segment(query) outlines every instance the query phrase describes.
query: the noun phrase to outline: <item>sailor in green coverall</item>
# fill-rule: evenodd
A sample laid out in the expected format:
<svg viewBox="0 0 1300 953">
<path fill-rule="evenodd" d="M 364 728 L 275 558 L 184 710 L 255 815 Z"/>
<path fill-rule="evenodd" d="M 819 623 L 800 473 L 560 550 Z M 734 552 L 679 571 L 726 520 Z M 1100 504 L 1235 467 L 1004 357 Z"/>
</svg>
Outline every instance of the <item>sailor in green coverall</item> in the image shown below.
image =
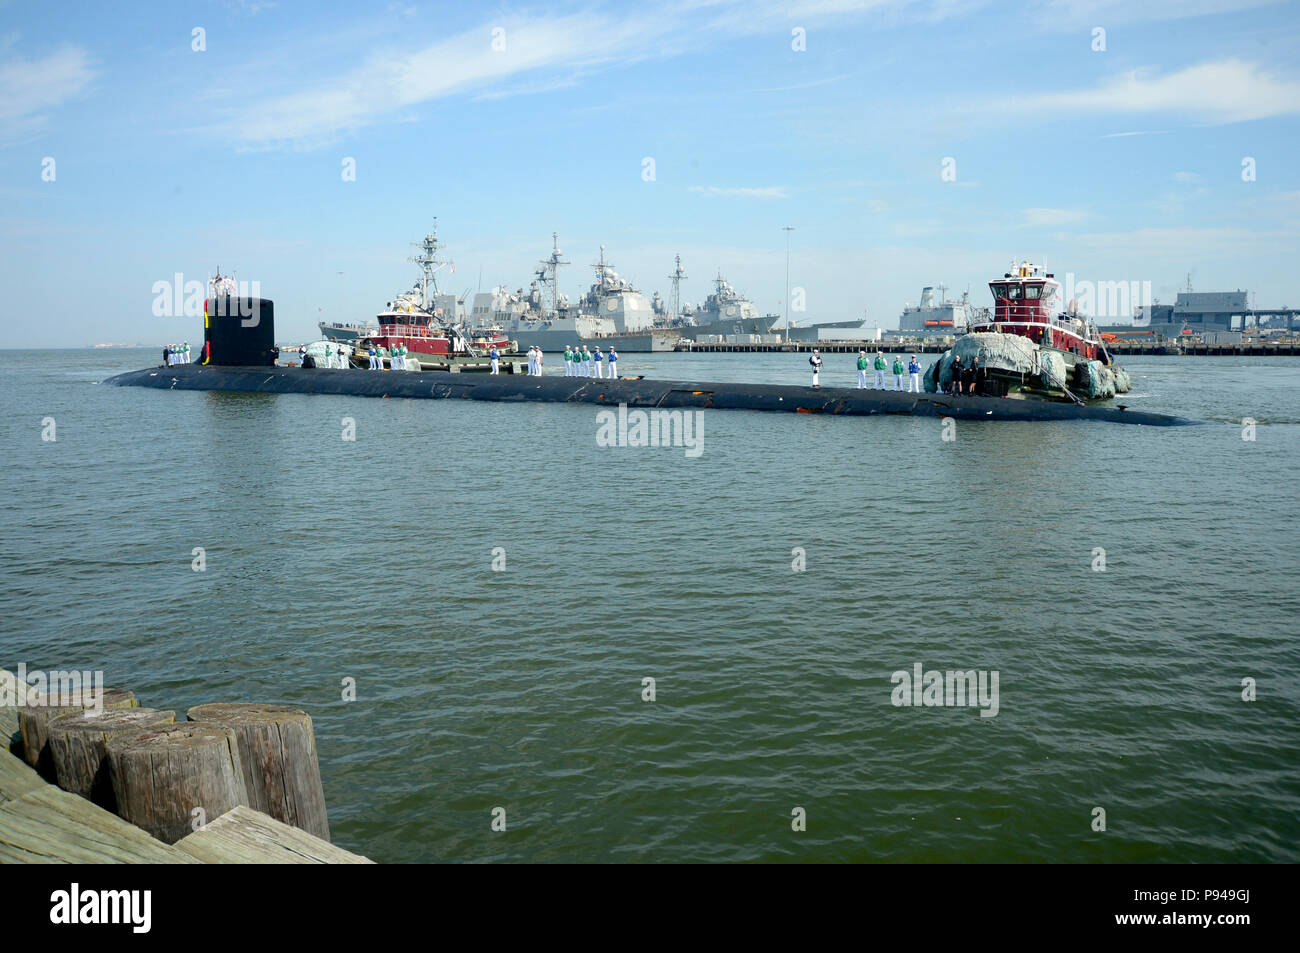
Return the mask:
<svg viewBox="0 0 1300 953">
<path fill-rule="evenodd" d="M 864 350 L 860 350 L 857 361 L 858 377 L 858 389 L 864 389 L 867 387 L 867 371 L 869 363 Z"/>
<path fill-rule="evenodd" d="M 904 366 L 899 356 L 896 356 L 892 368 L 893 373 L 895 377 L 895 390 L 899 391 L 903 391 L 903 384 Z"/>
<path fill-rule="evenodd" d="M 876 383 L 876 389 L 885 389 L 885 384 L 884 379 L 886 364 L 882 351 L 878 351 L 874 360 L 874 364 Z"/>
<path fill-rule="evenodd" d="M 565 371 L 565 376 L 573 376 L 573 354 L 571 346 L 566 346 L 564 353 Z"/>
</svg>

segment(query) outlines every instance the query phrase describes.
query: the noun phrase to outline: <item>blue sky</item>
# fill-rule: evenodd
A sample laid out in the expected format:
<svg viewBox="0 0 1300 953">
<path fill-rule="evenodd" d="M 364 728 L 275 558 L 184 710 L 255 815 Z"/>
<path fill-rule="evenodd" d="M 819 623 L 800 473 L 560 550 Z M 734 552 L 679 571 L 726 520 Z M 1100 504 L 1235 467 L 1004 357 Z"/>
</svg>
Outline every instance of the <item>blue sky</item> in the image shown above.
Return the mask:
<svg viewBox="0 0 1300 953">
<path fill-rule="evenodd" d="M 766 311 L 780 311 L 785 294 L 785 232 L 792 225 L 791 283 L 807 296 L 800 323 L 862 316 L 889 328 L 925 284 L 943 283 L 987 304 L 987 280 L 1026 256 L 1081 281 L 1150 281 L 1156 297 L 1170 302 L 1190 272 L 1196 290 L 1251 289 L 1260 308 L 1300 304 L 1297 282 L 1300 147 L 1300 9 L 1266 0 L 791 2 L 464 4 L 231 2 L 112 5 L 0 2 L 0 347 L 172 340 L 202 336 L 194 319 L 153 316 L 154 282 L 234 270 L 276 301 L 279 339 L 305 339 L 319 318 L 365 319 L 416 277 L 406 258 L 435 217 L 457 271 L 443 282 L 451 290 L 525 286 L 556 230 L 571 266 L 561 272 L 561 289 L 574 297 L 589 284 L 601 243 L 623 276 L 666 297 L 674 253 L 683 256 L 686 301 L 701 301 L 717 268 Z M 355 159 L 356 181 L 342 179 L 344 159 Z M 1254 159 L 1255 180 L 1242 179 L 1244 158 Z M 203 29 L 206 50 L 192 50 L 194 29 Z M 944 159 L 954 159 L 956 180 L 942 178 Z M 54 159 L 54 181 L 41 179 L 46 158 Z"/>
</svg>

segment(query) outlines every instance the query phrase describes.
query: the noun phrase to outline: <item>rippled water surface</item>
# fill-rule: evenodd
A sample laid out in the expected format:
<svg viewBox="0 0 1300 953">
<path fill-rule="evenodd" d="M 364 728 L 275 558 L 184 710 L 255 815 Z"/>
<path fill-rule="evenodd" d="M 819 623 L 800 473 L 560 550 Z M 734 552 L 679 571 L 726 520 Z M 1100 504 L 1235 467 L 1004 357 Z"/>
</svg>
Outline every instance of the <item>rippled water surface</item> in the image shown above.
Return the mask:
<svg viewBox="0 0 1300 953">
<path fill-rule="evenodd" d="M 97 380 L 157 361 L 154 350 L 0 352 L 5 457 L 0 554 L 0 666 L 97 668 L 160 709 L 224 700 L 292 702 L 313 714 L 335 842 L 381 861 L 772 861 L 1300 861 L 1300 715 L 1297 560 L 1300 359 L 1133 358 L 1131 407 L 1213 420 L 1213 426 L 1162 429 L 1090 423 L 959 423 L 950 443 L 934 418 L 848 419 L 706 411 L 703 455 L 690 460 L 681 449 L 597 447 L 595 407 L 153 391 L 99 386 Z M 799 355 L 623 355 L 622 372 L 665 378 L 806 382 Z M 924 668 L 999 672 L 999 712 L 983 719 L 975 707 L 894 707 L 892 672 Z M 822 383 L 853 383 L 852 355 L 828 355 Z M 41 441 L 42 418 L 55 418 L 57 441 Z M 492 808 L 505 808 L 507 831 L 491 831 Z M 191 571 L 193 547 L 206 549 L 206 572 Z M 1242 679 L 1256 679 L 1258 701 L 1242 701 Z M 807 831 L 791 831 L 793 808 L 806 809 Z M 1258 420 L 1255 441 L 1242 440 L 1242 418 Z M 355 419 L 356 442 L 341 440 L 343 417 Z M 655 678 L 656 701 L 641 700 L 645 677 Z M 1092 830 L 1094 807 L 1106 810 L 1106 831 Z M 356 679 L 356 702 L 340 698 L 346 678 Z M 491 570 L 496 547 L 505 549 L 505 571 Z"/>
</svg>

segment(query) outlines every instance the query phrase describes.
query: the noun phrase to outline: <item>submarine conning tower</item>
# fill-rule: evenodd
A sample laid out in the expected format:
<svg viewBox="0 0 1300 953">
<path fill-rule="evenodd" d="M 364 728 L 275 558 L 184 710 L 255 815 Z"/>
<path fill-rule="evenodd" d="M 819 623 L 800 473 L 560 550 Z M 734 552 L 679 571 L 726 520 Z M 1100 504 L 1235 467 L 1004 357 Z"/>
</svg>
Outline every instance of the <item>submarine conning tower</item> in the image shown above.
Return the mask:
<svg viewBox="0 0 1300 953">
<path fill-rule="evenodd" d="M 206 365 L 249 366 L 270 366 L 274 364 L 274 304 L 270 299 L 248 297 L 218 296 L 204 300 L 204 344 L 198 363 Z"/>
</svg>

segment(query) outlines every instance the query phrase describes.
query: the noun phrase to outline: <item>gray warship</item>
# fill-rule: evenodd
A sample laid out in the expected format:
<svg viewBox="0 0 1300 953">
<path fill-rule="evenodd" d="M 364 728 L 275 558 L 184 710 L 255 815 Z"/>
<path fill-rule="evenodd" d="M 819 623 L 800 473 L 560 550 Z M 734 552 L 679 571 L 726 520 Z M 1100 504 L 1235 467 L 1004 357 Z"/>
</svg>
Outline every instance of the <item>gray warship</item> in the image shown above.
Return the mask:
<svg viewBox="0 0 1300 953">
<path fill-rule="evenodd" d="M 476 294 L 468 318 L 470 326 L 499 327 L 524 350 L 535 345 L 548 352 L 562 351 L 565 347 L 586 344 L 632 352 L 671 351 L 682 334 L 666 322 L 664 310 L 657 294 L 654 304 L 628 281 L 620 276 L 606 258 L 604 244 L 600 248 L 600 260 L 594 264 L 597 279 L 576 304 L 558 291 L 558 273 L 560 266 L 568 264 L 558 246 L 558 237 L 554 234 L 551 256 L 541 262 L 526 293 L 522 288 L 512 293 L 503 287 Z"/>
<path fill-rule="evenodd" d="M 685 309 L 681 315 L 687 323 L 680 330 L 681 336 L 695 341 L 702 335 L 767 334 L 780 319 L 779 314 L 760 315 L 757 308 L 734 288 L 719 272 L 714 280 L 715 288 L 702 304 L 693 309 Z M 684 278 L 684 274 L 669 277 Z M 677 267 L 680 273 L 680 259 Z"/>
<path fill-rule="evenodd" d="M 939 299 L 935 301 L 934 286 L 927 286 L 922 289 L 920 304 L 915 307 L 905 305 L 899 321 L 899 332 L 910 335 L 959 335 L 964 334 L 974 318 L 978 317 L 968 300 L 968 294 L 964 293 L 960 301 L 953 301 L 945 298 L 946 285 L 939 284 Z"/>
</svg>

